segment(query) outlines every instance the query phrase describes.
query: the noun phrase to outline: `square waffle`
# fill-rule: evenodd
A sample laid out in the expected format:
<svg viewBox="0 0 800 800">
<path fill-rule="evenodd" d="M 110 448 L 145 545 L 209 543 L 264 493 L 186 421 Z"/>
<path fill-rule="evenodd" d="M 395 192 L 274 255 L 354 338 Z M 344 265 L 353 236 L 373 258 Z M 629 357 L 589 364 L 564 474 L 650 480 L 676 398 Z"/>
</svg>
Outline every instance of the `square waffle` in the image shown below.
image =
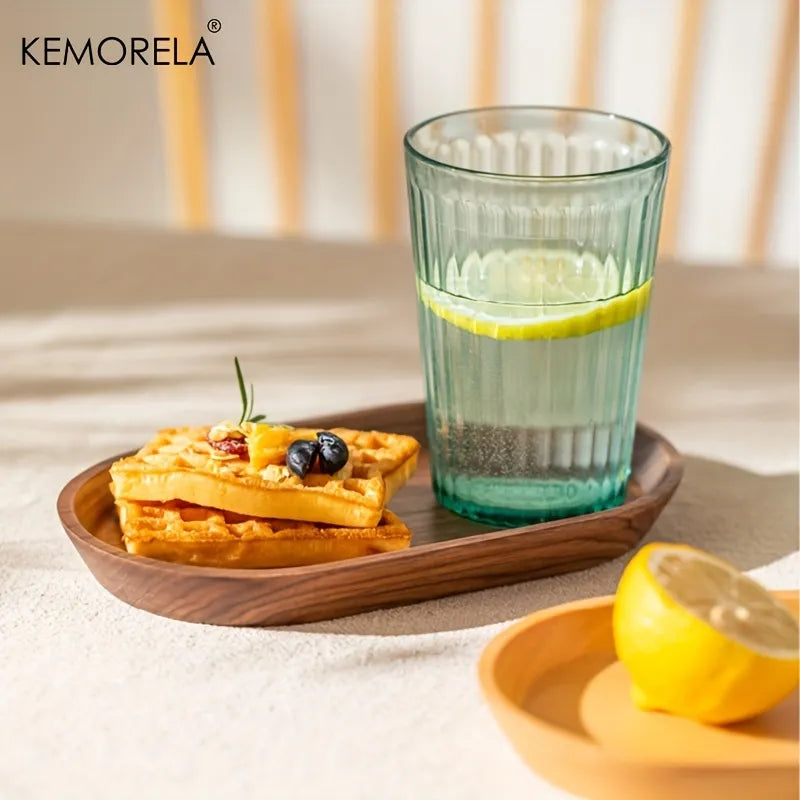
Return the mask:
<svg viewBox="0 0 800 800">
<path fill-rule="evenodd" d="M 345 428 L 333 428 L 329 430 L 342 439 L 348 447 L 350 457 L 346 470 L 348 477 L 367 479 L 378 476 L 382 477 L 386 485 L 386 497 L 387 501 L 406 483 L 416 469 L 419 444 L 412 436 L 375 431 L 363 431 Z M 314 440 L 318 429 L 299 428 L 291 429 L 245 423 L 241 428 L 247 439 L 251 464 L 258 469 L 270 464 L 284 465 L 287 447 L 290 443 L 298 439 Z"/>
<path fill-rule="evenodd" d="M 369 528 L 341 528 L 311 523 L 246 517 L 232 512 L 200 507 L 179 502 L 159 503 L 118 500 L 117 504 L 124 543 L 128 552 L 162 560 L 202 566 L 258 568 L 299 566 L 327 562 L 402 549 L 409 546 L 411 535 L 407 527 L 390 511 L 384 511 L 377 525 Z"/>
<path fill-rule="evenodd" d="M 247 439 L 250 460 L 213 448 L 208 439 L 214 430 L 207 427 L 187 427 L 162 430 L 135 455 L 116 462 L 111 466 L 112 490 L 116 499 L 163 502 L 178 500 L 195 505 L 222 509 L 247 516 L 316 522 L 347 527 L 373 528 L 379 524 L 385 503 L 394 492 L 407 481 L 416 466 L 419 445 L 412 437 L 376 432 L 333 429 L 348 445 L 349 461 L 341 471 L 333 475 L 310 472 L 301 480 L 285 466 L 286 448 L 295 439 L 314 438 L 316 431 L 308 429 L 286 429 L 246 423 L 236 430 Z"/>
</svg>

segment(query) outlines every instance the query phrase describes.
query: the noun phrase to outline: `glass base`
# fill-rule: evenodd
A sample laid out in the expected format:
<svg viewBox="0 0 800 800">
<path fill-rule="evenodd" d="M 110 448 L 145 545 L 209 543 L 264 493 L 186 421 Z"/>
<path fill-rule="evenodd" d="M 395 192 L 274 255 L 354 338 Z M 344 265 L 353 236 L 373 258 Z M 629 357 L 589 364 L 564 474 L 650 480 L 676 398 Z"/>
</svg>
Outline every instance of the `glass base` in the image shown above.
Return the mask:
<svg viewBox="0 0 800 800">
<path fill-rule="evenodd" d="M 621 505 L 625 501 L 627 480 L 543 480 L 539 481 L 480 478 L 469 476 L 451 476 L 445 481 L 433 480 L 434 493 L 438 502 L 447 509 L 478 522 L 509 528 L 597 512 Z M 502 498 L 503 506 L 496 504 Z"/>
</svg>

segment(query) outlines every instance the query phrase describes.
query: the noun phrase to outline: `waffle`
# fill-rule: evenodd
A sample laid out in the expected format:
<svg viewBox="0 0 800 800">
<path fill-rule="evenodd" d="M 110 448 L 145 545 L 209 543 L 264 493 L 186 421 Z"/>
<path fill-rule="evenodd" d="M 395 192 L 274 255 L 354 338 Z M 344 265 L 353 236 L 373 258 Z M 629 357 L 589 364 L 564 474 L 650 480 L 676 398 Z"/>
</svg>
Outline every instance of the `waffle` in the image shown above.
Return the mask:
<svg viewBox="0 0 800 800">
<path fill-rule="evenodd" d="M 383 477 L 386 484 L 386 497 L 387 501 L 406 483 L 416 469 L 419 444 L 413 437 L 377 431 L 363 431 L 345 428 L 331 428 L 331 432 L 344 440 L 350 452 L 348 477 L 364 478 Z M 295 429 L 271 428 L 265 425 L 254 425 L 245 423 L 241 428 L 246 435 L 250 452 L 250 462 L 255 468 L 260 469 L 270 464 L 284 464 L 286 451 L 290 443 L 298 439 L 314 439 L 318 429 L 300 428 Z"/>
<path fill-rule="evenodd" d="M 301 522 L 249 518 L 235 513 L 200 507 L 178 502 L 160 503 L 125 501 L 117 501 L 124 544 L 128 552 L 162 560 L 202 566 L 259 568 L 299 566 L 327 562 L 402 549 L 409 546 L 411 535 L 407 527 L 390 511 L 384 511 L 378 525 L 368 528 L 340 528 Z"/>
<path fill-rule="evenodd" d="M 163 430 L 134 456 L 117 461 L 111 466 L 112 490 L 117 499 L 164 502 L 178 500 L 201 506 L 217 508 L 249 516 L 309 521 L 349 527 L 375 528 L 380 521 L 384 504 L 394 491 L 407 481 L 415 467 L 419 445 L 413 438 L 391 434 L 334 429 L 348 444 L 350 458 L 343 470 L 332 476 L 311 472 L 302 481 L 283 464 L 288 443 L 299 438 L 314 438 L 316 431 L 308 429 L 280 429 L 246 424 L 239 429 L 252 440 L 252 459 L 248 461 L 216 450 L 206 440 L 212 429 L 205 427 L 188 427 Z"/>
</svg>

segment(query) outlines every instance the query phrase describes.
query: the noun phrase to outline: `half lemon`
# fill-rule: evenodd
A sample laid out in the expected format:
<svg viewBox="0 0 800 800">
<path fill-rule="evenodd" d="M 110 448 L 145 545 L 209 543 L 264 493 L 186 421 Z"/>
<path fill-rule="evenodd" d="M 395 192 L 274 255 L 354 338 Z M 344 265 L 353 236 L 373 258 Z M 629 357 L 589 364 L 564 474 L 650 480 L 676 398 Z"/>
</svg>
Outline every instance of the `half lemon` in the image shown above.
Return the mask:
<svg viewBox="0 0 800 800">
<path fill-rule="evenodd" d="M 725 724 L 753 717 L 775 706 L 798 686 L 798 621 L 785 606 L 771 596 L 767 590 L 728 563 L 687 545 L 649 544 L 637 553 L 621 575 L 612 618 L 617 657 L 625 664 L 633 680 L 633 700 L 639 708 L 665 711 L 706 723 Z"/>
</svg>

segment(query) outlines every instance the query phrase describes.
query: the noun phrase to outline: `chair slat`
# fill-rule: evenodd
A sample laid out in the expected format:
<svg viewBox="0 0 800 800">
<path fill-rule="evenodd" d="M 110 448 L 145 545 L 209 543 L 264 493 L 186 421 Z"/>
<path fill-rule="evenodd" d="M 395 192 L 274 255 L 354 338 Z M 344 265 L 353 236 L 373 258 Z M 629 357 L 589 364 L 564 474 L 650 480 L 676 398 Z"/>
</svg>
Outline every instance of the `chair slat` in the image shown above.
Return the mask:
<svg viewBox="0 0 800 800">
<path fill-rule="evenodd" d="M 679 25 L 675 69 L 675 79 L 669 121 L 666 132 L 671 141 L 672 149 L 661 231 L 659 253 L 663 256 L 673 255 L 676 247 L 677 229 L 684 181 L 686 140 L 690 124 L 703 24 L 707 4 L 706 0 L 682 0 L 681 17 Z"/>
<path fill-rule="evenodd" d="M 604 8 L 604 0 L 581 0 L 579 23 L 576 52 L 576 61 L 573 96 L 575 105 L 584 108 L 590 108 L 595 104 L 596 80 L 602 28 L 602 20 Z"/>
<path fill-rule="evenodd" d="M 500 25 L 500 14 L 501 10 L 499 0 L 477 0 L 477 47 L 475 65 L 475 105 L 479 107 L 495 105 L 498 101 L 499 51 Z"/>
<path fill-rule="evenodd" d="M 260 80 L 264 100 L 265 124 L 268 131 L 268 141 L 273 150 L 274 180 L 277 199 L 278 217 L 276 227 L 278 233 L 290 235 L 301 233 L 303 229 L 303 191 L 302 144 L 300 101 L 300 85 L 293 0 L 257 0 L 256 17 Z"/>
<path fill-rule="evenodd" d="M 370 133 L 372 161 L 371 167 L 373 208 L 372 230 L 376 239 L 389 239 L 397 236 L 400 191 L 399 187 L 401 160 L 401 150 L 398 144 L 400 135 L 398 111 L 397 42 L 397 0 L 372 0 L 372 44 L 368 74 L 372 75 L 370 113 Z"/>
<path fill-rule="evenodd" d="M 798 0 L 784 0 L 785 9 L 783 15 L 779 49 L 777 53 L 768 109 L 768 117 L 760 157 L 756 191 L 754 196 L 747 247 L 747 257 L 754 264 L 763 263 L 766 252 L 767 239 L 773 220 L 781 158 L 783 153 L 792 89 L 796 87 L 798 44 Z"/>
<path fill-rule="evenodd" d="M 210 224 L 210 209 L 208 173 L 208 157 L 200 71 L 197 67 L 163 66 L 157 69 L 164 136 L 165 159 L 172 200 L 178 224 L 188 228 L 204 228 Z M 196 41 L 197 35 L 194 29 L 191 0 L 153 0 L 155 35 L 175 37 L 184 42 Z"/>
</svg>

